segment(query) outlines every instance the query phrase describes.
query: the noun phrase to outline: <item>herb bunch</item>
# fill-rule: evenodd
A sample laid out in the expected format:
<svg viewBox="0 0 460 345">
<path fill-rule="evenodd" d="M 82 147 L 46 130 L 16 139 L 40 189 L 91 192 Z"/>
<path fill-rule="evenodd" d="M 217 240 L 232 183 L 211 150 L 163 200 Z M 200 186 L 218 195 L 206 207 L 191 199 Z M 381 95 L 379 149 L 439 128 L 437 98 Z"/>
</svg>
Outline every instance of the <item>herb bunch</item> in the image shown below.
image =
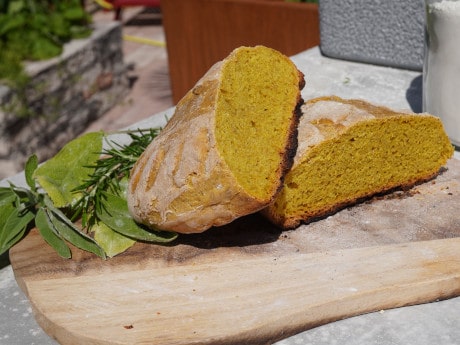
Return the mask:
<svg viewBox="0 0 460 345">
<path fill-rule="evenodd" d="M 11 183 L 9 187 L 0 187 L 0 254 L 6 251 L 23 238 L 26 233 L 31 227 L 36 226 L 41 235 L 44 239 L 61 257 L 70 258 L 71 254 L 70 248 L 66 245 L 65 241 L 68 241 L 77 247 L 93 253 L 105 259 L 105 254 L 101 247 L 89 236 L 76 227 L 67 217 L 64 213 L 55 206 L 47 194 L 39 192 L 33 174 L 36 170 L 38 166 L 37 156 L 33 155 L 28 160 L 25 167 L 25 175 L 27 184 L 30 189 L 17 186 Z"/>
<path fill-rule="evenodd" d="M 139 134 L 131 132 L 126 133 L 130 136 L 131 142 L 129 145 L 123 145 L 113 142 L 108 142 L 110 148 L 102 153 L 101 159 L 98 159 L 94 165 L 90 166 L 93 171 L 83 183 L 74 189 L 74 192 L 83 194 L 73 207 L 74 212 L 72 219 L 81 218 L 83 227 L 91 228 L 98 220 L 97 215 L 102 212 L 106 199 L 106 191 L 119 196 L 123 192 L 121 183 L 125 178 L 129 177 L 129 173 L 134 164 L 148 145 L 158 134 L 160 130 L 156 127 L 148 130 L 138 130 Z"/>
<path fill-rule="evenodd" d="M 160 128 L 127 133 L 132 141 L 127 146 L 109 142 L 110 149 L 102 150 L 102 141 L 106 139 L 104 133 L 89 133 L 68 143 L 58 154 L 39 167 L 36 155 L 31 156 L 25 166 L 25 176 L 27 187 L 16 186 L 10 182 L 9 187 L 0 187 L 0 254 L 6 251 L 23 238 L 31 228 L 36 227 L 43 238 L 61 257 L 70 258 L 72 254 L 67 242 L 78 248 L 91 252 L 102 258 L 114 256 L 126 250 L 138 240 L 160 243 L 172 241 L 177 237 L 176 233 L 149 230 L 136 223 L 129 214 L 126 199 L 126 186 L 131 168 L 148 145 L 159 134 Z M 75 224 L 81 218 L 81 228 Z"/>
</svg>

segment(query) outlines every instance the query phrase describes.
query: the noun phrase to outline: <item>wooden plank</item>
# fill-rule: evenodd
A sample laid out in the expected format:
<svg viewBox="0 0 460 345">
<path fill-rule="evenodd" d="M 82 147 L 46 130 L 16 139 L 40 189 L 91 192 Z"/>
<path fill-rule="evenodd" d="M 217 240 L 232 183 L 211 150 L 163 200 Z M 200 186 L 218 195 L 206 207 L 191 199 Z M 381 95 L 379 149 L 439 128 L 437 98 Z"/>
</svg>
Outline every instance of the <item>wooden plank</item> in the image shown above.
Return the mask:
<svg viewBox="0 0 460 345">
<path fill-rule="evenodd" d="M 257 344 L 274 341 L 317 325 L 366 312 L 447 298 L 460 295 L 460 238 L 372 248 L 362 248 L 320 253 L 292 255 L 281 257 L 255 257 L 214 263 L 153 268 L 147 267 L 141 270 L 78 275 L 64 278 L 52 277 L 26 282 L 27 292 L 39 322 L 46 332 L 64 344 L 188 344 L 192 343 L 223 344 Z"/>
</svg>

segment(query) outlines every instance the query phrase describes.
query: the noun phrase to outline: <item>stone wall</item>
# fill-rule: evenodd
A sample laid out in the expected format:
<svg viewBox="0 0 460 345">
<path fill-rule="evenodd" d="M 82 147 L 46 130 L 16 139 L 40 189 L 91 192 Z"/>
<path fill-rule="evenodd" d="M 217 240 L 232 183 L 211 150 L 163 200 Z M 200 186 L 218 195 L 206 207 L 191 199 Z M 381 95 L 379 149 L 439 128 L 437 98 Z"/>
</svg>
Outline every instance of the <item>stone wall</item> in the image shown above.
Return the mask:
<svg viewBox="0 0 460 345">
<path fill-rule="evenodd" d="M 22 170 L 27 159 L 31 154 L 36 153 L 40 161 L 46 160 L 56 154 L 63 145 L 83 132 L 88 125 L 112 107 L 127 93 L 129 86 L 126 67 L 123 61 L 121 26 L 118 22 L 96 24 L 93 34 L 89 38 L 72 41 L 66 45 L 61 56 L 46 61 L 27 63 L 25 67 L 31 81 L 24 91 L 27 107 L 18 100 L 18 93 L 0 84 L 0 179 Z M 26 116 L 18 114 L 26 109 L 31 113 Z"/>
</svg>

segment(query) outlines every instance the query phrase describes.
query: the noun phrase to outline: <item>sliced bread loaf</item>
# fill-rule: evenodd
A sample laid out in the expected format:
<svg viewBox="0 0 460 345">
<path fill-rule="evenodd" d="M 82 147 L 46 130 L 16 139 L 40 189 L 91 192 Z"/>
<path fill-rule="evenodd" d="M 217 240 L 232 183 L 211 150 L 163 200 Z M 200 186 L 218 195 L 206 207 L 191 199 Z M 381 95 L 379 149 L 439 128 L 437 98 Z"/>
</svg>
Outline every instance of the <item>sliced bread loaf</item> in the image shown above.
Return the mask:
<svg viewBox="0 0 460 345">
<path fill-rule="evenodd" d="M 148 226 L 183 233 L 201 232 L 211 227 L 226 224 L 238 217 L 255 212 L 267 206 L 273 199 L 281 186 L 283 177 L 292 164 L 297 144 L 297 128 L 302 100 L 299 92 L 304 84 L 303 74 L 299 72 L 290 59 L 275 50 L 261 46 L 253 47 L 241 47 L 232 52 L 227 58 L 213 66 L 197 84 L 178 104 L 173 116 L 159 135 L 144 152 L 132 170 L 127 198 L 130 211 L 135 220 Z"/>
<path fill-rule="evenodd" d="M 454 152 L 439 118 L 426 114 L 414 114 L 398 112 L 358 100 L 346 100 L 335 97 L 326 97 L 311 100 L 302 106 L 303 115 L 298 126 L 298 147 L 293 166 L 286 176 L 283 188 L 274 201 L 263 213 L 274 223 L 284 228 L 293 228 L 304 222 L 329 214 L 366 197 L 398 187 L 408 187 L 431 178 L 437 174 Z"/>
</svg>

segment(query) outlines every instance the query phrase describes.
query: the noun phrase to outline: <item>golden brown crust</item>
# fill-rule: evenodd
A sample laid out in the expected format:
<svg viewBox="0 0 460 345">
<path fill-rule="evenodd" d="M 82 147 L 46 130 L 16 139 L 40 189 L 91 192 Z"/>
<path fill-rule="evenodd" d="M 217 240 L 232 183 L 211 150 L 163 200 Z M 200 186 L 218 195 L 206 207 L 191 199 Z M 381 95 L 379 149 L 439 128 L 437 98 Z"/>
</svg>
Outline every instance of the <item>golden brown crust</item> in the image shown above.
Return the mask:
<svg viewBox="0 0 460 345">
<path fill-rule="evenodd" d="M 141 156 L 133 168 L 127 198 L 130 211 L 135 220 L 154 228 L 185 233 L 195 233 L 204 231 L 213 226 L 224 225 L 241 216 L 258 211 L 272 201 L 275 193 L 281 186 L 282 178 L 291 165 L 297 142 L 296 131 L 299 115 L 299 111 L 292 117 L 290 131 L 283 152 L 278 174 L 279 184 L 274 186 L 274 190 L 269 200 L 259 200 L 247 192 L 238 182 L 218 150 L 215 134 L 215 108 L 219 90 L 222 67 L 225 60 L 214 65 L 186 96 L 178 104 L 174 115 L 165 127 Z M 298 103 L 297 110 L 302 102 L 299 89 L 297 93 Z M 299 72 L 299 85 L 303 85 L 303 74 Z"/>
</svg>

